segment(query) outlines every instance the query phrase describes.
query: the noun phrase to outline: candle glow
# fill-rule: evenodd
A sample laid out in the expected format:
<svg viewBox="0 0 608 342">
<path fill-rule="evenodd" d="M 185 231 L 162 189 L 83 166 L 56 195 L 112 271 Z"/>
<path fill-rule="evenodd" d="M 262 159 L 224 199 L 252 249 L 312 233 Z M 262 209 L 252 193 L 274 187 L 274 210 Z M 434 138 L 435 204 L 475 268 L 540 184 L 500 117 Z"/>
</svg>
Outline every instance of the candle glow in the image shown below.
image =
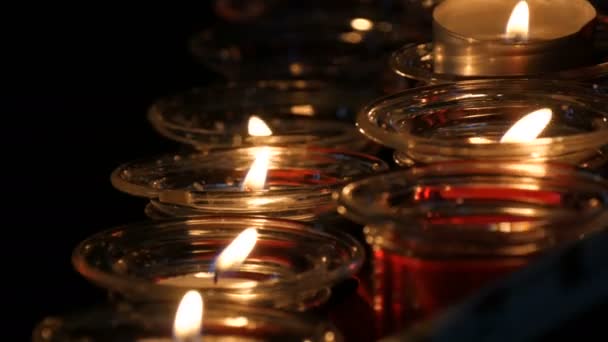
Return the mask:
<svg viewBox="0 0 608 342">
<path fill-rule="evenodd" d="M 215 281 L 217 278 L 220 273 L 240 266 L 249 255 L 253 249 L 258 239 L 258 234 L 255 228 L 251 227 L 246 229 L 237 236 L 218 256 L 214 264 Z"/>
<path fill-rule="evenodd" d="M 260 118 L 254 115 L 249 118 L 248 125 L 248 135 L 258 137 L 266 136 L 270 136 L 273 134 L 272 131 L 266 123 Z"/>
<path fill-rule="evenodd" d="M 552 119 L 552 110 L 548 108 L 543 108 L 530 113 L 519 120 L 503 135 L 500 141 L 502 143 L 519 143 L 533 141 L 540 135 Z"/>
<path fill-rule="evenodd" d="M 256 151 L 256 157 L 243 181 L 241 188 L 242 191 L 259 191 L 264 189 L 266 181 L 270 160 L 270 149 L 266 147 L 263 147 Z"/>
<path fill-rule="evenodd" d="M 522 0 L 515 6 L 511 14 L 506 27 L 506 35 L 508 39 L 524 41 L 528 39 L 529 31 L 529 20 L 530 14 L 528 3 L 524 0 Z"/>
<path fill-rule="evenodd" d="M 201 295 L 197 291 L 191 290 L 184 295 L 181 300 L 175 315 L 173 330 L 176 341 L 200 341 L 200 334 L 203 316 L 203 300 Z"/>
</svg>

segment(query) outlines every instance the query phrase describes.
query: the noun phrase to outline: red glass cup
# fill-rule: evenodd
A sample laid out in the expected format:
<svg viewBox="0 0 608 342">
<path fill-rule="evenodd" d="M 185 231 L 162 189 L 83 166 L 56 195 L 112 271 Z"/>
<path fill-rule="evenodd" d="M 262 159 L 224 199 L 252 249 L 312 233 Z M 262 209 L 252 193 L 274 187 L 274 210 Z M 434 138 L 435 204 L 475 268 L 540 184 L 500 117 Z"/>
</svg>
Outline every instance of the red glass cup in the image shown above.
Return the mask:
<svg viewBox="0 0 608 342">
<path fill-rule="evenodd" d="M 441 163 L 378 175 L 349 184 L 338 194 L 339 212 L 355 221 L 366 225 L 365 232 L 367 241 L 373 248 L 373 302 L 379 334 L 383 335 L 405 327 L 419 320 L 428 318 L 483 286 L 524 265 L 532 258 L 565 242 L 575 240 L 606 225 L 606 208 L 608 204 L 608 183 L 599 176 L 570 166 L 544 163 L 490 162 L 467 161 Z"/>
</svg>

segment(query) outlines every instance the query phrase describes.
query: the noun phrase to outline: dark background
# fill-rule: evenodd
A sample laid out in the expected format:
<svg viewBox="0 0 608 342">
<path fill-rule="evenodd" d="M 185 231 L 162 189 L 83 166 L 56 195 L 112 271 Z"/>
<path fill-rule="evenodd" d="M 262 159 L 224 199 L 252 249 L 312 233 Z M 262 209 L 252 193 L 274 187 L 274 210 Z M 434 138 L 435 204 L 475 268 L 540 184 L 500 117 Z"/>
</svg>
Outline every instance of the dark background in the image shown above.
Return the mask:
<svg viewBox="0 0 608 342">
<path fill-rule="evenodd" d="M 217 76 L 197 65 L 190 56 L 187 44 L 189 36 L 215 21 L 209 1 L 200 1 L 195 5 L 173 8 L 146 3 L 144 8 L 90 4 L 85 7 L 52 4 L 18 9 L 4 13 L 13 20 L 4 22 L 3 77 L 5 104 L 3 114 L 4 177 L 2 242 L 2 292 L 6 331 L 12 341 L 27 341 L 35 324 L 46 315 L 59 314 L 105 300 L 105 294 L 88 283 L 71 268 L 71 251 L 79 241 L 98 230 L 142 219 L 145 201 L 127 196 L 113 189 L 109 180 L 111 171 L 122 162 L 176 148 L 173 144 L 157 135 L 146 120 L 146 108 L 158 97 L 218 80 Z"/>
</svg>

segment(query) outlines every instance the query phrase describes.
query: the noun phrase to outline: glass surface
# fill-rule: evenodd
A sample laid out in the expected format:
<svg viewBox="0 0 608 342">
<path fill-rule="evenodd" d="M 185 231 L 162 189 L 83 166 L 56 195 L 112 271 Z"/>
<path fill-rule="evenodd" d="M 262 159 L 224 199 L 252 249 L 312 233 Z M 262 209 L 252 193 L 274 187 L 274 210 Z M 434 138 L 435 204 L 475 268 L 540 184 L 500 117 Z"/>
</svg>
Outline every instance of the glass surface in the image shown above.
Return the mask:
<svg viewBox="0 0 608 342">
<path fill-rule="evenodd" d="M 408 79 L 413 80 L 415 85 L 422 86 L 420 85 L 442 84 L 468 80 L 472 79 L 497 78 L 488 76 L 470 76 L 472 77 L 435 73 L 433 65 L 433 43 L 425 43 L 423 44 L 413 44 L 405 45 L 393 53 L 389 62 L 394 72 Z M 567 80 L 580 81 L 596 81 L 608 77 L 608 50 L 604 41 L 597 42 L 596 56 L 595 58 L 596 64 L 572 69 L 535 75 L 527 75 L 524 77 L 529 77 L 545 79 Z M 514 76 L 514 78 L 522 78 L 522 76 Z M 602 36 L 607 36 L 603 31 Z"/>
<path fill-rule="evenodd" d="M 572 164 L 596 170 L 606 163 L 606 145 L 608 141 L 608 113 L 605 106 L 606 98 L 603 88 L 584 87 L 578 84 L 555 81 L 531 80 L 479 80 L 425 87 L 401 92 L 376 100 L 360 112 L 357 122 L 360 131 L 372 140 L 396 150 L 399 164 L 408 166 L 450 160 L 475 160 L 548 161 Z M 540 109 L 550 109 L 552 113 L 548 124 L 537 137 L 524 142 L 500 142 L 506 132 L 525 116 Z"/>
<path fill-rule="evenodd" d="M 366 224 L 365 235 L 373 250 L 373 293 L 376 315 L 376 324 L 381 335 L 396 332 L 418 321 L 430 318 L 486 285 L 525 265 L 540 254 L 608 227 L 608 183 L 598 176 L 565 165 L 522 163 L 460 161 L 462 162 L 439 163 L 378 175 L 347 185 L 339 195 L 339 212 L 360 223 Z"/>
<path fill-rule="evenodd" d="M 321 81 L 307 80 L 274 80 L 237 83 L 194 89 L 185 93 L 165 98 L 158 101 L 150 108 L 148 116 L 151 123 L 159 133 L 173 140 L 190 145 L 200 150 L 261 145 L 286 146 L 310 146 L 340 148 L 357 151 L 373 150 L 373 146 L 357 132 L 354 126 L 355 113 L 364 103 L 376 97 L 376 93 L 367 88 L 353 88 Z M 264 120 L 272 132 L 272 136 L 260 137 L 253 137 L 248 134 L 248 119 L 254 115 Z"/>
<path fill-rule="evenodd" d="M 260 148 L 246 148 L 216 151 L 205 154 L 177 155 L 169 155 L 128 163 L 117 168 L 112 175 L 112 183 L 118 189 L 133 195 L 151 198 L 158 209 L 168 212 L 173 216 L 191 216 L 194 210 L 199 214 L 251 214 L 305 220 L 311 220 L 335 211 L 335 205 L 330 194 L 347 182 L 358 179 L 370 174 L 387 170 L 387 165 L 379 159 L 371 156 L 334 150 L 283 148 L 270 148 L 270 163 L 264 190 L 254 191 L 241 191 L 241 185 Z M 180 215 L 184 210 L 188 215 Z"/>
<path fill-rule="evenodd" d="M 527 163 L 461 161 L 440 163 L 377 175 L 349 184 L 339 194 L 339 212 L 360 223 L 368 224 L 368 233 L 375 237 L 370 242 L 398 252 L 421 255 L 527 255 L 562 242 L 576 239 L 607 224 L 608 184 L 603 178 L 570 166 L 546 163 Z M 406 252 L 403 248 L 406 244 L 411 251 Z"/>
<path fill-rule="evenodd" d="M 172 326 L 177 305 L 147 305 L 135 308 L 98 307 L 79 311 L 68 315 L 48 317 L 39 323 L 34 330 L 32 338 L 33 342 L 73 342 L 80 341 L 103 342 L 172 342 Z M 268 309 L 245 306 L 220 304 L 205 302 L 204 307 L 202 332 L 204 341 L 244 342 L 267 341 L 309 341 L 324 342 L 343 341 L 340 333 L 330 325 L 306 316 Z"/>
<path fill-rule="evenodd" d="M 162 221 L 117 227 L 91 236 L 78 245 L 73 254 L 73 263 L 77 271 L 92 282 L 133 302 L 152 302 L 179 299 L 187 289 L 198 289 L 207 300 L 296 309 L 302 309 L 320 304 L 328 298 L 332 286 L 356 274 L 363 262 L 364 254 L 363 247 L 347 234 L 331 229 L 319 229 L 303 223 L 271 219 L 229 216 L 216 216 L 186 220 Z M 222 274 L 214 282 L 213 265 L 218 254 L 242 231 L 252 227 L 257 229 L 258 239 L 252 251 L 242 264 Z"/>
</svg>

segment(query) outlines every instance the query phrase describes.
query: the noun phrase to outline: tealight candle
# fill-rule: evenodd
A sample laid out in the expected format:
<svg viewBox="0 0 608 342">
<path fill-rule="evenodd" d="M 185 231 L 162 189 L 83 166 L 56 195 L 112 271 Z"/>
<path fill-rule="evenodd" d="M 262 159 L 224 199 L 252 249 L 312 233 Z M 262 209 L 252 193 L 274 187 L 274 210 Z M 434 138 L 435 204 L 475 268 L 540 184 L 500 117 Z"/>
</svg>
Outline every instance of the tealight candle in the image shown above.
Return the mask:
<svg viewBox="0 0 608 342">
<path fill-rule="evenodd" d="M 593 87 L 586 87 L 579 84 L 559 81 L 513 79 L 509 80 L 483 80 L 458 82 L 451 84 L 423 87 L 401 92 L 376 100 L 361 111 L 357 121 L 360 131 L 378 143 L 395 149 L 395 161 L 402 166 L 422 165 L 449 160 L 475 160 L 546 161 L 571 164 L 598 171 L 607 164 L 606 150 L 608 146 L 608 113 L 605 109 L 606 96 Z"/>
<path fill-rule="evenodd" d="M 270 81 L 244 82 L 193 89 L 184 93 L 166 97 L 159 100 L 150 107 L 148 117 L 154 128 L 164 136 L 202 151 L 227 148 L 258 146 L 273 146 L 335 148 L 346 149 L 353 151 L 376 152 L 376 146 L 362 138 L 353 125 L 354 115 L 364 101 L 374 99 L 376 93 L 368 90 L 315 80 L 274 80 Z"/>
<path fill-rule="evenodd" d="M 593 47 L 592 34 L 596 11 L 587 0 L 561 0 L 555 1 L 533 0 L 445 0 L 435 8 L 433 15 L 434 61 L 435 72 L 467 76 L 527 75 L 562 70 L 586 64 L 591 60 Z"/>
<path fill-rule="evenodd" d="M 99 342 L 161 342 L 196 341 L 196 337 L 189 333 L 201 333 L 198 341 L 211 342 L 250 342 L 283 341 L 338 342 L 344 341 L 341 332 L 330 324 L 310 315 L 298 314 L 273 309 L 213 302 L 205 299 L 203 307 L 189 307 L 185 315 L 180 322 L 187 323 L 180 332 L 188 335 L 176 335 L 175 319 L 178 312 L 176 303 L 150 304 L 134 307 L 96 307 L 61 316 L 48 317 L 37 325 L 32 335 L 32 342 L 38 342 L 92 341 Z M 201 328 L 197 329 L 195 318 L 202 317 Z M 185 336 L 191 340 L 184 340 Z"/>
<path fill-rule="evenodd" d="M 74 266 L 81 274 L 94 283 L 107 289 L 118 298 L 135 303 L 172 301 L 181 297 L 186 289 L 197 289 L 206 300 L 299 310 L 317 306 L 328 299 L 333 286 L 355 275 L 362 266 L 364 255 L 363 246 L 349 235 L 329 228 L 324 229 L 300 222 L 241 216 L 208 216 L 189 220 L 173 220 L 157 221 L 118 227 L 94 235 L 77 246 L 73 255 Z"/>
<path fill-rule="evenodd" d="M 112 183 L 117 189 L 134 195 L 152 199 L 148 214 L 153 217 L 164 216 L 178 217 L 217 214 L 248 214 L 317 222 L 336 217 L 334 203 L 330 194 L 345 183 L 370 174 L 387 170 L 388 166 L 378 158 L 357 153 L 334 150 L 270 147 L 252 147 L 213 151 L 206 154 L 185 154 L 169 155 L 128 163 L 117 168 L 112 175 Z"/>
</svg>

